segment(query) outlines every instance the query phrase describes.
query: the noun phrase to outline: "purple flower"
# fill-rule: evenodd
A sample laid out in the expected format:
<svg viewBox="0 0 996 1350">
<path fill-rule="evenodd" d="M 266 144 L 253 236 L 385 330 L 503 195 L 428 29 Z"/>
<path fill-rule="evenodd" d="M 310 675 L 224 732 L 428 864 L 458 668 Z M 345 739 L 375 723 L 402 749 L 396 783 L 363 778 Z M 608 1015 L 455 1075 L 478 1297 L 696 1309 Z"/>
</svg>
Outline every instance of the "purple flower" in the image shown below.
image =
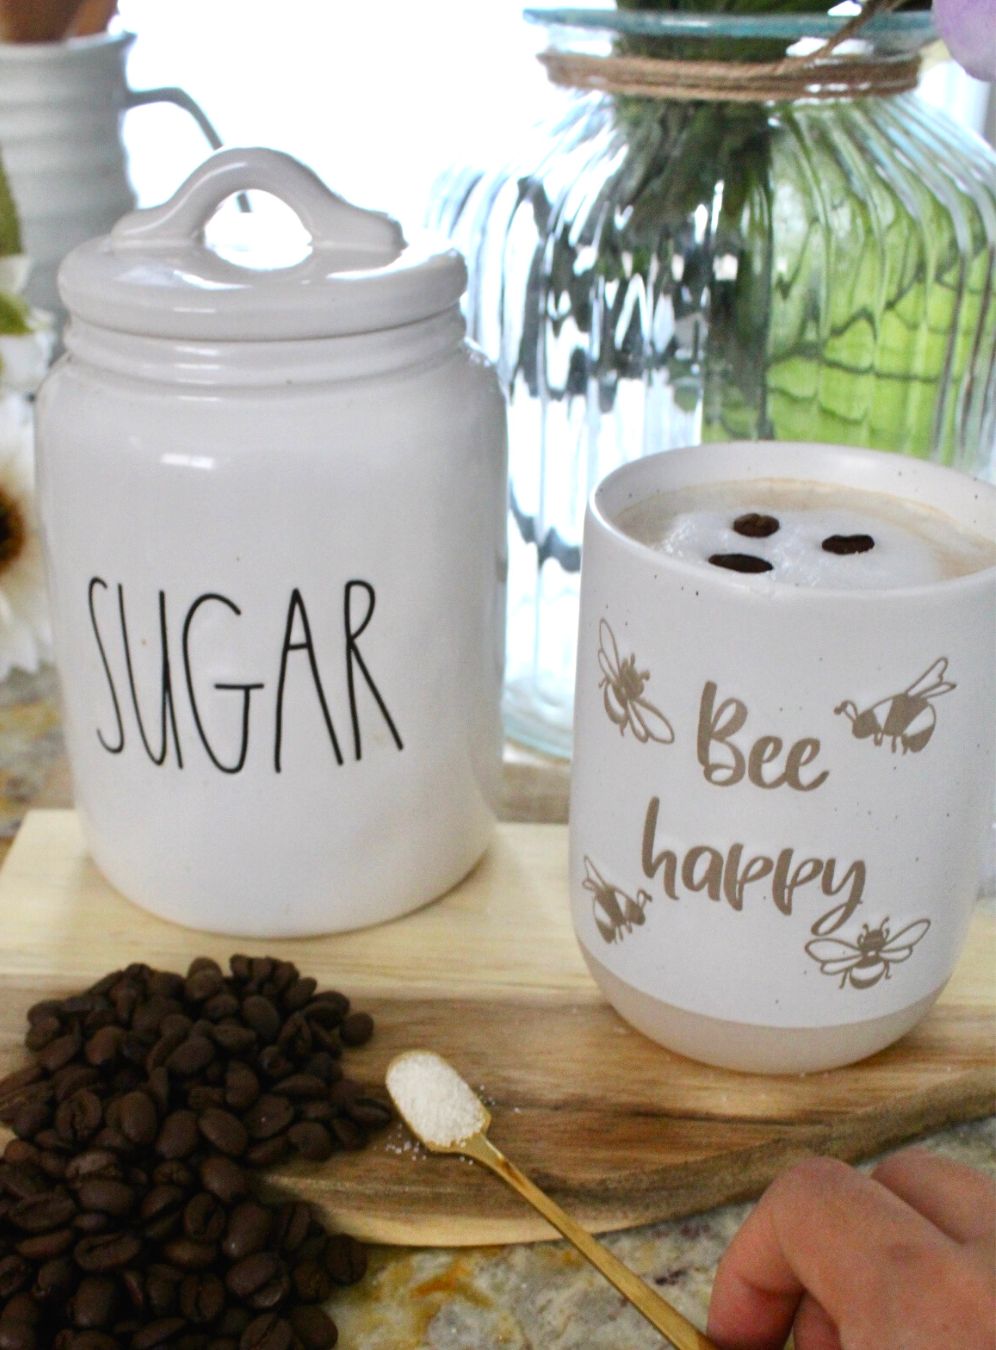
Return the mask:
<svg viewBox="0 0 996 1350">
<path fill-rule="evenodd" d="M 981 80 L 996 81 L 996 0 L 934 0 L 933 12 L 937 28 L 953 56 L 970 74 Z"/>
</svg>

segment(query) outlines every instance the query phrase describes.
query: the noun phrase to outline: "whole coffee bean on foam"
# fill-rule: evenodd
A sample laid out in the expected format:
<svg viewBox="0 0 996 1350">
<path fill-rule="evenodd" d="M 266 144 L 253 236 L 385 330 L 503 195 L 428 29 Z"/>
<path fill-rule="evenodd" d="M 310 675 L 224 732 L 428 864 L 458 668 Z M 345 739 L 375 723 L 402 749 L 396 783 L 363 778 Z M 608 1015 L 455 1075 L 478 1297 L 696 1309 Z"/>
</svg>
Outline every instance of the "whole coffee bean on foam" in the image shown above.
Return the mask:
<svg viewBox="0 0 996 1350">
<path fill-rule="evenodd" d="M 104 977 L 79 996 L 41 1001 L 29 1010 L 26 1044 L 34 1062 L 0 1082 L 0 1120 L 15 1131 L 0 1161 L 0 1350 L 158 1350 L 328 1350 L 338 1339 L 334 1321 L 319 1307 L 333 1287 L 362 1279 L 366 1252 L 349 1236 L 328 1233 L 305 1203 L 267 1200 L 254 1194 L 252 1170 L 294 1155 L 314 1162 L 365 1144 L 367 1134 L 392 1119 L 387 1101 L 344 1075 L 342 1051 L 366 1043 L 374 1022 L 338 992 L 321 990 L 287 961 L 238 955 L 230 959 L 228 975 L 209 957 L 193 961 L 185 976 L 137 964 Z"/>
</svg>

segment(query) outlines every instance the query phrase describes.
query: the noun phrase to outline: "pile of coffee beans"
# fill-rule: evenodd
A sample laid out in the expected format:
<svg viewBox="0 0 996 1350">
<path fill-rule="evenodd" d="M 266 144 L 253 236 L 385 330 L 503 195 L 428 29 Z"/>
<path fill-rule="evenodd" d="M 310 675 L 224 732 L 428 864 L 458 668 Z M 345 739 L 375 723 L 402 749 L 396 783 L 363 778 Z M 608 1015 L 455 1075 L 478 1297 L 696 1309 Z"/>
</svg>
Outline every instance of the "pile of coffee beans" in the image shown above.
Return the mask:
<svg viewBox="0 0 996 1350">
<path fill-rule="evenodd" d="M 387 1124 L 393 1114 L 384 1100 L 344 1075 L 341 1051 L 369 1040 L 374 1022 L 338 992 L 322 992 L 289 961 L 233 956 L 228 975 L 208 957 L 194 960 L 185 976 L 137 965 L 109 974 L 81 995 L 38 1003 L 29 1010 L 26 1044 L 34 1063 L 0 1082 L 0 1119 L 14 1131 L 0 1164 L 0 1350 L 155 1350 L 324 1350 L 338 1339 L 334 1323 L 320 1307 L 338 1287 L 359 1281 L 366 1268 L 366 1252 L 350 1236 L 328 1233 L 305 1203 L 262 1198 L 250 1173 L 294 1156 L 317 1162 L 364 1145 L 369 1132 Z"/>
</svg>

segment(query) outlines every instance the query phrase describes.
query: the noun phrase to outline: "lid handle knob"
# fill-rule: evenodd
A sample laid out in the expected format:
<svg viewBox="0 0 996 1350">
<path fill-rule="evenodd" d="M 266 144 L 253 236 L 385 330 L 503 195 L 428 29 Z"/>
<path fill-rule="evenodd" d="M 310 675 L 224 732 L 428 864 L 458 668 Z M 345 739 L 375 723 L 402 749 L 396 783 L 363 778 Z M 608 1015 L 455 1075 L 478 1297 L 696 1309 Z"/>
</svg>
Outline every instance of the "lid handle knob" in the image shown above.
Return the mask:
<svg viewBox="0 0 996 1350">
<path fill-rule="evenodd" d="M 383 213 L 362 209 L 333 193 L 314 172 L 286 153 L 269 149 L 225 149 L 213 155 L 188 177 L 171 198 L 158 207 L 131 212 L 118 221 L 111 234 L 114 249 L 171 250 L 184 247 L 201 237 L 204 227 L 224 200 L 242 191 L 256 189 L 273 194 L 295 212 L 310 235 L 315 251 L 348 249 L 368 253 L 379 265 L 395 260 L 406 244 L 399 224 Z"/>
</svg>

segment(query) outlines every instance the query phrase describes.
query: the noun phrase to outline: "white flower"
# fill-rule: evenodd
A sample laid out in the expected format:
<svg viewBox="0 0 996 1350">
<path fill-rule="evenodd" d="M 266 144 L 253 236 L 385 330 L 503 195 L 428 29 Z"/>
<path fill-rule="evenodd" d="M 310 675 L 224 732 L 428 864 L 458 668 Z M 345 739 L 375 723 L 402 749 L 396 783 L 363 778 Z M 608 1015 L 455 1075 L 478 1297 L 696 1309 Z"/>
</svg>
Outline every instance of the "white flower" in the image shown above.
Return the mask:
<svg viewBox="0 0 996 1350">
<path fill-rule="evenodd" d="M 30 261 L 24 254 L 9 254 L 0 256 L 0 290 L 8 291 L 16 295 L 22 292 L 27 282 L 30 271 Z"/>
<path fill-rule="evenodd" d="M 52 646 L 41 548 L 37 528 L 33 488 L 34 482 L 33 426 L 31 406 L 21 395 L 0 393 L 0 681 L 15 667 L 34 673 L 41 661 L 50 659 Z"/>
<path fill-rule="evenodd" d="M 50 327 L 39 327 L 27 333 L 16 335 L 0 335 L 0 396 L 12 391 L 26 393 L 31 393 L 37 388 L 48 369 L 51 358 L 54 341 L 54 336 Z M 38 321 L 41 311 L 35 311 L 32 316 L 33 321 Z"/>
<path fill-rule="evenodd" d="M 0 396 L 11 391 L 31 393 L 37 388 L 48 369 L 54 347 L 55 335 L 52 315 L 28 306 L 21 295 L 30 273 L 30 261 L 23 254 L 0 256 Z"/>
<path fill-rule="evenodd" d="M 53 321 L 48 313 L 29 307 L 21 296 L 30 268 L 29 260 L 22 255 L 8 255 L 0 258 L 0 396 L 12 390 L 27 393 L 33 392 L 44 377 L 51 359 L 55 338 Z"/>
</svg>

